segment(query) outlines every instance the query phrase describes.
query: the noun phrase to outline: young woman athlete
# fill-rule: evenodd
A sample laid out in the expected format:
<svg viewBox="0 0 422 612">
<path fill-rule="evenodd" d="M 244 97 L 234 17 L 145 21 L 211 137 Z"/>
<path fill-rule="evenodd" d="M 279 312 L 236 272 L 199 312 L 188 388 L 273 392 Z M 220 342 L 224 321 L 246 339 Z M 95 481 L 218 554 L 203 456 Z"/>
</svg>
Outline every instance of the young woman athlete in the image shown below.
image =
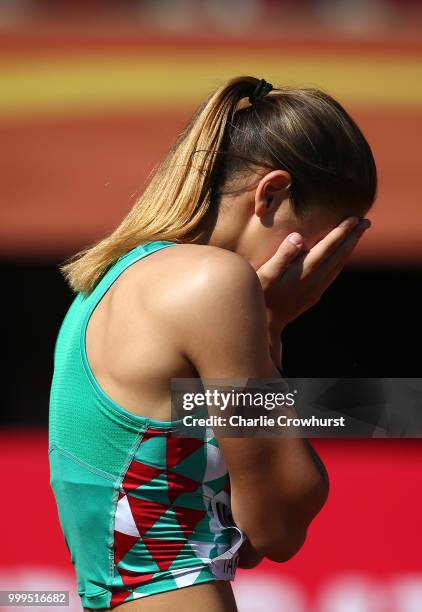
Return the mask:
<svg viewBox="0 0 422 612">
<path fill-rule="evenodd" d="M 275 90 L 268 82 L 251 77 L 237 77 L 218 88 L 199 108 L 127 216 L 109 236 L 65 262 L 62 269 L 76 295 L 63 322 L 56 342 L 50 404 L 49 445 L 51 483 L 57 502 L 60 522 L 76 571 L 78 592 L 84 609 L 162 612 L 174 607 L 185 612 L 234 612 L 236 607 L 230 584 L 237 566 L 251 569 L 264 557 L 280 563 L 291 558 L 304 543 L 308 526 L 327 498 L 328 478 L 322 462 L 304 438 L 216 438 L 212 428 L 194 438 L 179 436 L 170 415 L 170 378 L 280 378 L 282 332 L 286 325 L 314 304 L 342 269 L 370 222 L 364 218 L 376 196 L 376 168 L 370 147 L 354 121 L 337 101 L 317 89 L 284 87 Z M 231 511 L 232 520 L 222 519 L 221 508 Z"/>
</svg>

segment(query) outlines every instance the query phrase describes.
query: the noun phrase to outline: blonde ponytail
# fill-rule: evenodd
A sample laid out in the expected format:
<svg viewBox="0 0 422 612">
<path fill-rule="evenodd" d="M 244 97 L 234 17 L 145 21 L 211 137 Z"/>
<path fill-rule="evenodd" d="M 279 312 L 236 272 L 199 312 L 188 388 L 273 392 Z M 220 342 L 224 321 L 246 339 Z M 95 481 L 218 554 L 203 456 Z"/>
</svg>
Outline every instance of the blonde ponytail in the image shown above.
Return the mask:
<svg viewBox="0 0 422 612">
<path fill-rule="evenodd" d="M 147 187 L 128 214 L 111 234 L 96 244 L 81 251 L 70 257 L 60 268 L 72 289 L 76 292 L 89 293 L 110 265 L 123 254 L 140 244 L 153 240 L 164 240 L 179 241 L 194 230 L 206 213 L 210 205 L 214 171 L 217 158 L 224 135 L 227 123 L 230 119 L 238 101 L 247 94 L 257 84 L 257 79 L 250 77 L 238 77 L 231 80 L 215 91 L 203 105 L 199 108 L 162 163 L 158 165 Z"/>
</svg>

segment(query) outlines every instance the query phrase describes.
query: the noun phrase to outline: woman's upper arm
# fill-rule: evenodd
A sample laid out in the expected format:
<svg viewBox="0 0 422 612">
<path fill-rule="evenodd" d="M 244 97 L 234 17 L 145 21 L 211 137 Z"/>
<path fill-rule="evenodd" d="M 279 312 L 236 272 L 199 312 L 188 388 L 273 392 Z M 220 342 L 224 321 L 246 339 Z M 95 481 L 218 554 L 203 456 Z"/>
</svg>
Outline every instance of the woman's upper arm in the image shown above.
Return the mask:
<svg viewBox="0 0 422 612">
<path fill-rule="evenodd" d="M 258 277 L 248 262 L 238 255 L 228 252 L 213 252 L 207 261 L 190 277 L 189 288 L 184 288 L 188 303 L 184 322 L 179 327 L 183 351 L 194 366 L 201 378 L 226 378 L 245 377 L 268 378 L 278 374 L 271 359 L 264 297 Z"/>
<path fill-rule="evenodd" d="M 177 330 L 181 348 L 202 379 L 224 379 L 249 378 L 254 379 L 281 378 L 271 359 L 264 296 L 255 272 L 242 257 L 216 253 L 205 268 L 200 266 L 197 275 L 193 274 L 184 292 L 186 301 L 183 317 L 178 316 Z M 294 547 L 283 532 L 288 530 L 295 540 L 303 540 L 303 531 L 315 513 L 315 504 L 309 504 L 297 513 L 296 503 L 300 504 L 320 486 L 321 478 L 309 451 L 305 440 L 297 438 L 228 438 L 223 436 L 218 439 L 226 460 L 231 480 L 233 516 L 239 525 L 263 553 L 274 543 L 288 549 Z M 290 501 L 295 507 L 294 512 L 298 519 L 298 531 L 288 515 Z M 274 552 L 272 559 L 282 558 L 284 553 Z M 277 542 L 277 533 L 281 539 Z"/>
</svg>

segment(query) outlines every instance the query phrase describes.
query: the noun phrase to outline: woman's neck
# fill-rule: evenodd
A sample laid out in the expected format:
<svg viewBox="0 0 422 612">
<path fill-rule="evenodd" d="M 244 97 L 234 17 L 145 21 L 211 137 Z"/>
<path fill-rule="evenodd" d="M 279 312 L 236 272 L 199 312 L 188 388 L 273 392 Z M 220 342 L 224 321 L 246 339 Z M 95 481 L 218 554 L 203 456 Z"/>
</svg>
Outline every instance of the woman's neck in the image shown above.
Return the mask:
<svg viewBox="0 0 422 612">
<path fill-rule="evenodd" d="M 244 209 L 238 200 L 243 199 L 242 196 L 235 198 L 231 198 L 229 203 L 223 198 L 217 211 L 207 213 L 196 229 L 195 234 L 189 242 L 197 244 L 205 244 L 222 248 L 238 253 L 239 242 L 246 222 L 241 213 Z M 234 216 L 235 210 L 237 214 Z"/>
</svg>

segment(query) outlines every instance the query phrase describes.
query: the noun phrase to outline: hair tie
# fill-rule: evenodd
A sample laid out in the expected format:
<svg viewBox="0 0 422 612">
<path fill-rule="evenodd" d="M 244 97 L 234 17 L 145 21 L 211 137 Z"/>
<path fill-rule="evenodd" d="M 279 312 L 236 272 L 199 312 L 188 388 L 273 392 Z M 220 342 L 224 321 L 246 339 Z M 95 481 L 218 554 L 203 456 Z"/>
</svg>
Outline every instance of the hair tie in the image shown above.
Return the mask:
<svg viewBox="0 0 422 612">
<path fill-rule="evenodd" d="M 252 105 L 258 100 L 263 98 L 273 89 L 273 85 L 265 80 L 261 79 L 256 86 L 252 94 L 248 98 L 251 105 Z"/>
</svg>

